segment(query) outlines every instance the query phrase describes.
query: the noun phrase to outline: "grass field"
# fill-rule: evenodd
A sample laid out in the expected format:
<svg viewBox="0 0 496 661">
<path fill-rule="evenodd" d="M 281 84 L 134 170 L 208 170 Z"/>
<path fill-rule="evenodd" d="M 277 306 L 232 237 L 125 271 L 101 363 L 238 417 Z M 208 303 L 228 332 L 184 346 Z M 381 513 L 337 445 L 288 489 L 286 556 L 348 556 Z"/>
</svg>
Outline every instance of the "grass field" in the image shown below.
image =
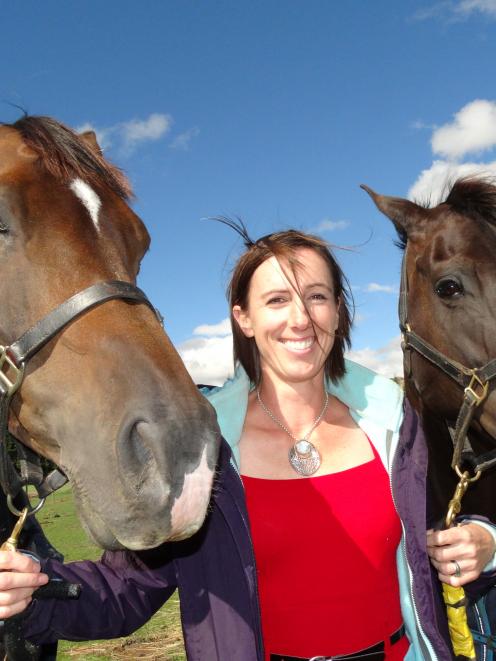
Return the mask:
<svg viewBox="0 0 496 661">
<path fill-rule="evenodd" d="M 58 659 L 65 661 L 76 658 L 86 661 L 110 659 L 145 660 L 184 661 L 185 657 L 179 617 L 179 604 L 176 595 L 141 629 L 129 637 L 108 641 L 99 641 L 88 643 L 76 643 L 60 641 Z M 85 559 L 97 559 L 102 552 L 90 542 L 82 530 L 75 512 L 74 505 L 70 488 L 66 486 L 49 497 L 38 518 L 48 538 L 57 549 L 64 554 L 66 561 Z"/>
</svg>

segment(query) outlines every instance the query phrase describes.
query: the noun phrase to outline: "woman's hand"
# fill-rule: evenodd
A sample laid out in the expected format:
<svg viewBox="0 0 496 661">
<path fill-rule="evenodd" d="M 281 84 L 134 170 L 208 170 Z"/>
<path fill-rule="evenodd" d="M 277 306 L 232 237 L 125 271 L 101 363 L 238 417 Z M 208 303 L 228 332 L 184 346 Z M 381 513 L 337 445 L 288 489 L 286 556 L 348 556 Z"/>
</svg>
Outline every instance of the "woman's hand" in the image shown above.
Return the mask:
<svg viewBox="0 0 496 661">
<path fill-rule="evenodd" d="M 40 572 L 40 564 L 30 557 L 17 552 L 0 551 L 0 619 L 5 619 L 21 612 L 28 606 L 31 601 L 33 592 L 39 587 L 47 583 L 49 579 L 47 575 Z"/>
<path fill-rule="evenodd" d="M 441 531 L 427 531 L 427 552 L 433 565 L 438 572 L 439 579 L 443 582 L 455 586 L 461 586 L 478 578 L 487 563 L 493 558 L 496 545 L 493 537 L 489 531 L 483 527 L 472 522 Z"/>
</svg>

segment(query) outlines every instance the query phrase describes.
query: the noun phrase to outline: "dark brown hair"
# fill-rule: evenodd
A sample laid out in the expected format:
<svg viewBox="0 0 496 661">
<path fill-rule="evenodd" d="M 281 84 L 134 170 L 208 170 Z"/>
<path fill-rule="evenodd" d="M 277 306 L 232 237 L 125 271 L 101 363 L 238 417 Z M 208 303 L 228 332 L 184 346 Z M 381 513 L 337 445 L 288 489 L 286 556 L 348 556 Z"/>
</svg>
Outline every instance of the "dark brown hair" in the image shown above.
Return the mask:
<svg viewBox="0 0 496 661">
<path fill-rule="evenodd" d="M 252 243 L 243 224 L 238 228 L 235 223 L 218 218 L 223 222 L 231 226 L 243 236 L 247 249 L 239 259 L 234 268 L 227 292 L 231 313 L 231 321 L 233 337 L 234 362 L 242 365 L 251 381 L 258 385 L 261 377 L 259 352 L 254 339 L 245 336 L 233 316 L 232 308 L 237 305 L 246 311 L 252 276 L 257 268 L 270 257 L 275 256 L 279 262 L 284 261 L 288 264 L 298 283 L 296 271 L 305 267 L 297 258 L 296 253 L 298 249 L 307 248 L 313 250 L 323 258 L 329 269 L 334 289 L 335 302 L 339 302 L 339 323 L 333 347 L 324 365 L 326 376 L 335 382 L 345 374 L 344 350 L 351 347 L 350 333 L 352 322 L 349 306 L 350 294 L 347 280 L 332 253 L 329 244 L 319 237 L 296 230 L 286 230 L 267 235 Z"/>
</svg>

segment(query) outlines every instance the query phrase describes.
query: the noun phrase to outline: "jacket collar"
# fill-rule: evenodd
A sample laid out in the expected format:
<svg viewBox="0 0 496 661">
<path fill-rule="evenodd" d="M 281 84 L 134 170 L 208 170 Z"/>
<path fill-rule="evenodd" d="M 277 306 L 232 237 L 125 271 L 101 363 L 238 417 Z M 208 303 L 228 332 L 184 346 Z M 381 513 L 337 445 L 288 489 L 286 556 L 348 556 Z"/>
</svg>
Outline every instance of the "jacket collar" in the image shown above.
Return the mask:
<svg viewBox="0 0 496 661">
<path fill-rule="evenodd" d="M 369 421 L 373 426 L 390 430 L 394 433 L 398 432 L 402 419 L 403 392 L 395 382 L 349 360 L 345 360 L 346 372 L 336 385 L 330 381 L 325 382 L 328 391 L 349 407 L 352 416 L 358 424 Z M 238 367 L 234 376 L 222 385 L 204 393 L 216 410 L 218 422 L 223 436 L 232 448 L 235 459 L 239 464 L 238 446 L 246 415 L 249 391 L 253 388 L 243 367 Z"/>
</svg>

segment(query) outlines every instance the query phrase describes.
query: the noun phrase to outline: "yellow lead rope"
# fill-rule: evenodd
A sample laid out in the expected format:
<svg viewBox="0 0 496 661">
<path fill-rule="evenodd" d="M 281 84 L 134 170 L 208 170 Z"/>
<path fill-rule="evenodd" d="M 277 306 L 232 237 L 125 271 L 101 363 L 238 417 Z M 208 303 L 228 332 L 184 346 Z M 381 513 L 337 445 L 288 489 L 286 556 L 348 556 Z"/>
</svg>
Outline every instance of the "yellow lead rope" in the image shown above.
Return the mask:
<svg viewBox="0 0 496 661">
<path fill-rule="evenodd" d="M 477 659 L 472 634 L 469 628 L 467 618 L 465 590 L 461 587 L 455 587 L 442 583 L 443 597 L 446 606 L 449 632 L 455 656 L 463 656 L 472 660 Z M 445 524 L 446 529 L 452 527 L 456 516 L 461 511 L 461 501 L 469 485 L 480 477 L 480 472 L 472 478 L 467 471 L 462 474 L 457 466 L 456 471 L 460 479 L 452 499 L 449 504 Z"/>
<path fill-rule="evenodd" d="M 472 635 L 467 622 L 466 601 L 465 592 L 463 587 L 456 587 L 443 583 L 442 585 L 444 602 L 445 602 L 447 609 L 448 627 L 455 656 L 463 655 L 469 659 L 476 659 L 474 643 Z"/>
</svg>

